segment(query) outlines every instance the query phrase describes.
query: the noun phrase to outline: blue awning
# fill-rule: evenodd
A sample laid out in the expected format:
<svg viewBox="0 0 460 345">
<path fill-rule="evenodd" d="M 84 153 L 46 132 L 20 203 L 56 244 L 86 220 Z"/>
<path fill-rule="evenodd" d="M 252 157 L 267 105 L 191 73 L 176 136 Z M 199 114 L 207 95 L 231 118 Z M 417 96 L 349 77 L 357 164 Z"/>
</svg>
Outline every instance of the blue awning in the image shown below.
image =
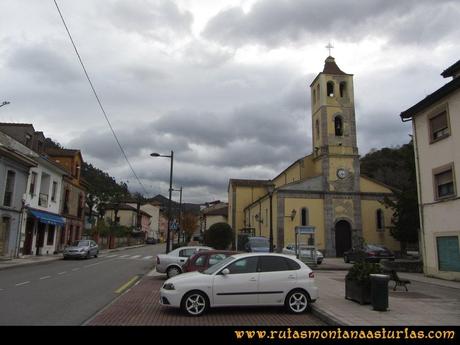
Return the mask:
<svg viewBox="0 0 460 345">
<path fill-rule="evenodd" d="M 30 213 L 35 217 L 42 223 L 56 225 L 61 226 L 65 224 L 65 221 L 63 217 L 49 213 L 41 211 L 35 210 L 30 210 Z"/>
</svg>

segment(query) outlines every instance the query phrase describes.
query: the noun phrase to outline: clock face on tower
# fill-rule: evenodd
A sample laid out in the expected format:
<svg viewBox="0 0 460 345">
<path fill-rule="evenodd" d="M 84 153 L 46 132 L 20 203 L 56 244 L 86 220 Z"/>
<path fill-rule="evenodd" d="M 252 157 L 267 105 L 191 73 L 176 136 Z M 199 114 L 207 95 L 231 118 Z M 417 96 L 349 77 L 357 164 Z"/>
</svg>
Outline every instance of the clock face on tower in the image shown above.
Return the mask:
<svg viewBox="0 0 460 345">
<path fill-rule="evenodd" d="M 347 175 L 347 171 L 345 169 L 341 168 L 337 170 L 337 176 L 341 179 L 345 178 Z"/>
</svg>

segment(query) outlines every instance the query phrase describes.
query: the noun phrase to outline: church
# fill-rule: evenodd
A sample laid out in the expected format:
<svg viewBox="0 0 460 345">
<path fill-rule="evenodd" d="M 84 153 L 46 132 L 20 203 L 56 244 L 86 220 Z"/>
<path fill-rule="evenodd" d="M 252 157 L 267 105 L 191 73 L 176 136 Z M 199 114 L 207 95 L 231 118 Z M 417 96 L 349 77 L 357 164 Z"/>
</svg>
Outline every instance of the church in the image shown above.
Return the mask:
<svg viewBox="0 0 460 345">
<path fill-rule="evenodd" d="M 393 196 L 388 186 L 360 174 L 360 164 L 357 144 L 353 80 L 353 75 L 343 72 L 338 66 L 332 56 L 328 56 L 322 70 L 310 84 L 313 153 L 297 160 L 271 180 L 230 179 L 228 186 L 228 221 L 236 234 L 234 242 L 238 242 L 238 234 L 246 233 L 270 238 L 275 250 L 280 252 L 285 245 L 295 242 L 295 226 L 311 226 L 315 228 L 314 244 L 329 257 L 342 257 L 344 252 L 363 239 L 367 244 L 382 244 L 393 250 L 399 250 L 399 243 L 390 234 L 392 211 L 383 204 L 384 198 Z"/>
</svg>

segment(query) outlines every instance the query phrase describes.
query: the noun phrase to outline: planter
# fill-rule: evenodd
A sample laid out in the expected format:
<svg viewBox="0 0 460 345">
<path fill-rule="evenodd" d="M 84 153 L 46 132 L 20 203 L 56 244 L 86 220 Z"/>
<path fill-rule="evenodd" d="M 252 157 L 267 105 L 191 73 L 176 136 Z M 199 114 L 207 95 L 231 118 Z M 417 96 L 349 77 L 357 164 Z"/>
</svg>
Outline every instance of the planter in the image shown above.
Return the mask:
<svg viewBox="0 0 460 345">
<path fill-rule="evenodd" d="M 370 282 L 363 283 L 363 282 L 355 280 L 345 279 L 345 298 L 355 301 L 361 304 L 371 304 L 371 289 Z"/>
</svg>

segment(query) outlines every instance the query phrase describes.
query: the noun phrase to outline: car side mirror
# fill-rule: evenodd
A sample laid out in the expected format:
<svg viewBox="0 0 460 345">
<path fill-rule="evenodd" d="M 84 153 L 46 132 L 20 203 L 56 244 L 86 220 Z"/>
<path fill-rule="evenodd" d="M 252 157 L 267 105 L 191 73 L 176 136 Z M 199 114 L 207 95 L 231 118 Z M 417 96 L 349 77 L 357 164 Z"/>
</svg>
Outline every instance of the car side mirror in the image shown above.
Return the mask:
<svg viewBox="0 0 460 345">
<path fill-rule="evenodd" d="M 223 269 L 221 272 L 223 276 L 224 274 L 224 276 L 229 274 L 230 272 L 228 268 Z"/>
</svg>

